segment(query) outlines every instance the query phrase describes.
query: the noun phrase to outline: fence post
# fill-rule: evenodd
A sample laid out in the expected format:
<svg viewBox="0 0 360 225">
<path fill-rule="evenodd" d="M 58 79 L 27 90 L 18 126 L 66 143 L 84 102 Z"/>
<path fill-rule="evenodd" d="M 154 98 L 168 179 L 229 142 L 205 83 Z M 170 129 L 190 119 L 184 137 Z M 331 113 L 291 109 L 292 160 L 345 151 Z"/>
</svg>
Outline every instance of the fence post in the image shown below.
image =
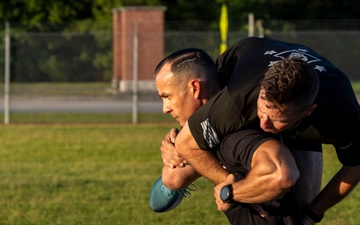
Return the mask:
<svg viewBox="0 0 360 225">
<path fill-rule="evenodd" d="M 135 24 L 134 39 L 134 55 L 133 66 L 134 66 L 133 71 L 134 75 L 133 73 L 133 123 L 135 123 L 135 125 L 138 121 L 138 35 L 137 24 Z"/>
<path fill-rule="evenodd" d="M 4 122 L 5 124 L 9 124 L 10 122 L 9 116 L 10 112 L 10 27 L 9 22 L 6 22 L 5 25 L 5 30 L 6 28 L 5 35 L 5 76 L 4 83 L 5 81 L 4 88 Z"/>
<path fill-rule="evenodd" d="M 248 16 L 248 35 L 249 37 L 253 37 L 255 32 L 254 21 L 254 15 L 253 13 L 249 13 Z"/>
</svg>

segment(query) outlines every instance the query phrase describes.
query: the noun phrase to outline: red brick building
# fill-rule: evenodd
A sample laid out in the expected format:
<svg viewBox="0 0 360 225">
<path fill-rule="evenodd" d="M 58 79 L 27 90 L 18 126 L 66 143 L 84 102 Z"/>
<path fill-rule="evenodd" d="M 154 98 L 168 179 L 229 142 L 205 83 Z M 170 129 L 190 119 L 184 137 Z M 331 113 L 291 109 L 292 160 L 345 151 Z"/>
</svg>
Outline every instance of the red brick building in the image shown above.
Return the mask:
<svg viewBox="0 0 360 225">
<path fill-rule="evenodd" d="M 124 92 L 133 90 L 134 74 L 137 74 L 138 80 L 138 89 L 142 91 L 151 91 L 156 90 L 153 77 L 153 72 L 156 66 L 164 56 L 164 13 L 166 9 L 165 7 L 137 7 L 123 7 L 113 10 L 113 61 L 113 79 L 112 88 L 117 91 Z"/>
</svg>

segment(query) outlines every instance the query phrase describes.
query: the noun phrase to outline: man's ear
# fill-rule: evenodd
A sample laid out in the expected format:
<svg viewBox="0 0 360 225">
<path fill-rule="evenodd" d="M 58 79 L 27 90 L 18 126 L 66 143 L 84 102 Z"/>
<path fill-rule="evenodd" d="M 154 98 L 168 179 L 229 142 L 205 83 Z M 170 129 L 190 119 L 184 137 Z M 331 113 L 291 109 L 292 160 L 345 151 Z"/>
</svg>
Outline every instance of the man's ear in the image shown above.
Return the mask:
<svg viewBox="0 0 360 225">
<path fill-rule="evenodd" d="M 313 104 L 304 112 L 304 116 L 308 116 L 312 114 L 312 113 L 315 109 L 317 106 L 317 104 Z"/>
<path fill-rule="evenodd" d="M 201 84 L 199 80 L 195 79 L 191 79 L 189 82 L 190 87 L 193 95 L 195 99 L 199 99 L 200 98 L 201 90 Z"/>
</svg>

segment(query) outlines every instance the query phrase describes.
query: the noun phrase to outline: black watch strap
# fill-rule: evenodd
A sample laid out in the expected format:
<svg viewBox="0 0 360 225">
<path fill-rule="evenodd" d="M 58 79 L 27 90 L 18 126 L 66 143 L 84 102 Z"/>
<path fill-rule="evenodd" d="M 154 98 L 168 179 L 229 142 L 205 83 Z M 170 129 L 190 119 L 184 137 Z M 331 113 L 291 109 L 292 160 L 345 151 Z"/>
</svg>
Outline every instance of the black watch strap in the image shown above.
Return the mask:
<svg viewBox="0 0 360 225">
<path fill-rule="evenodd" d="M 324 213 L 319 214 L 321 215 L 315 213 L 311 208 L 309 204 L 306 204 L 304 208 L 305 215 L 307 216 L 316 223 L 318 223 L 323 219 L 324 215 Z"/>
</svg>

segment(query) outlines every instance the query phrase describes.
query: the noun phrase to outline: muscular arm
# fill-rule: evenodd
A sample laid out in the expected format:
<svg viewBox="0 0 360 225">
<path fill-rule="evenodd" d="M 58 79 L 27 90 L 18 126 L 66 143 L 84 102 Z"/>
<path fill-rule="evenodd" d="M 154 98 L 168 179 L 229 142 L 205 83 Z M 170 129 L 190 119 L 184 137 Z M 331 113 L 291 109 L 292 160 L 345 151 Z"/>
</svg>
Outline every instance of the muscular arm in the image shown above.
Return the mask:
<svg viewBox="0 0 360 225">
<path fill-rule="evenodd" d="M 200 149 L 193 137 L 188 126 L 188 123 L 186 123 L 181 130 L 178 135 L 175 142 L 176 151 L 188 162 L 195 171 L 209 180 L 215 184 L 218 184 L 226 180 L 228 173 L 223 169 L 218 160 L 211 152 Z"/>
<path fill-rule="evenodd" d="M 272 140 L 263 143 L 254 153 L 251 165 L 251 169 L 245 179 L 239 181 L 233 184 L 234 192 L 234 199 L 237 201 L 247 203 L 261 203 L 277 199 L 287 192 L 290 187 L 294 185 L 299 176 L 299 172 L 294 159 L 288 149 L 277 141 Z"/>
<path fill-rule="evenodd" d="M 233 188 L 234 200 L 238 202 L 249 203 L 262 203 L 278 199 L 287 192 L 289 188 L 293 186 L 299 177 L 299 172 L 296 166 L 296 164 L 289 150 L 279 142 L 274 140 L 263 142 L 255 152 L 252 159 L 250 171 L 245 178 L 237 182 L 233 183 Z M 228 209 L 228 206 L 224 206 L 219 198 L 220 189 L 226 184 L 215 186 L 215 196 L 217 200 L 219 210 L 224 210 Z"/>
<path fill-rule="evenodd" d="M 313 201 L 311 204 L 311 208 L 315 213 L 320 214 L 322 213 L 339 202 L 348 194 L 353 190 L 359 182 L 360 178 L 360 166 L 356 166 L 352 167 L 343 166 Z"/>
</svg>

